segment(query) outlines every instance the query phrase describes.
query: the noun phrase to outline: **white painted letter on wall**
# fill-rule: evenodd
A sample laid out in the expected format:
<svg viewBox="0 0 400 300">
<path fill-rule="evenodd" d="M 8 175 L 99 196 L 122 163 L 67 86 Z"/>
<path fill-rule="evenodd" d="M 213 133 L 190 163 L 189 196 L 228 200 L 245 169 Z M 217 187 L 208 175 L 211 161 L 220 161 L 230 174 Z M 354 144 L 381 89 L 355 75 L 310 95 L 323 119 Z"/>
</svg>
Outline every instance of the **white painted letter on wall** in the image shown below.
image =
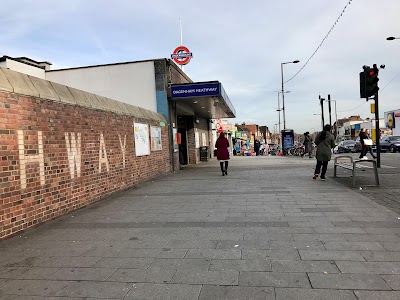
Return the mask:
<svg viewBox="0 0 400 300">
<path fill-rule="evenodd" d="M 65 137 L 69 164 L 70 174 L 72 179 L 75 178 L 75 167 L 76 169 L 77 177 L 81 177 L 81 133 L 77 133 L 77 138 L 74 132 L 70 132 L 71 138 L 70 140 L 68 132 L 65 132 Z"/>
<path fill-rule="evenodd" d="M 39 174 L 41 186 L 45 184 L 44 160 L 43 147 L 42 132 L 38 130 L 38 154 L 34 154 L 26 155 L 25 153 L 24 138 L 24 134 L 22 130 L 18 130 L 18 140 L 19 156 L 20 172 L 20 176 L 21 188 L 25 190 L 27 182 L 26 177 L 26 164 L 30 163 L 39 162 Z"/>
<path fill-rule="evenodd" d="M 120 134 L 118 134 L 119 139 L 122 153 L 123 162 L 123 166 L 125 169 L 126 164 L 125 160 L 126 146 L 126 134 L 124 137 L 124 143 L 122 143 L 122 142 Z"/>
<path fill-rule="evenodd" d="M 109 172 L 109 164 L 108 160 L 107 155 L 104 138 L 103 134 L 101 132 L 100 141 L 99 158 L 99 173 L 101 173 L 102 165 L 103 164 L 105 163 L 106 165 L 107 172 Z"/>
</svg>

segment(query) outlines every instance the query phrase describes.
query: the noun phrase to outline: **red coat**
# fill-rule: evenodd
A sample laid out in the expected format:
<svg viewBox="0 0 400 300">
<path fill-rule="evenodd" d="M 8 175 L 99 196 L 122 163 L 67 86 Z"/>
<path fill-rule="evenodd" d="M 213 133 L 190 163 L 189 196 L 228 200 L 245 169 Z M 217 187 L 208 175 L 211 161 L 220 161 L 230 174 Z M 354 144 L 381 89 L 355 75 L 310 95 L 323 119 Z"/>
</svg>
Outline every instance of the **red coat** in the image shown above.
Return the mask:
<svg viewBox="0 0 400 300">
<path fill-rule="evenodd" d="M 223 134 L 221 134 L 221 135 L 217 140 L 215 146 L 217 149 L 217 159 L 220 160 L 229 160 L 229 153 L 228 151 L 229 143 L 228 139 L 225 138 Z"/>
</svg>

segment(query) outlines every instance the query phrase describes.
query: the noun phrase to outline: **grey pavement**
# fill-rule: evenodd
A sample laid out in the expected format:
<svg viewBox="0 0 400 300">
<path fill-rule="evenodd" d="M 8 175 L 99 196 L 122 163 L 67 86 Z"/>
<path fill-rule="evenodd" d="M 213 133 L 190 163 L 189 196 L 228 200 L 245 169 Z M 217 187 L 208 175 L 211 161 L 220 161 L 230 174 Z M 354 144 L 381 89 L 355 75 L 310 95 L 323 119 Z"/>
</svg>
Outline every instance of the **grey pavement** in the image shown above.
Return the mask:
<svg viewBox="0 0 400 300">
<path fill-rule="evenodd" d="M 33 299 L 100 299 L 247 300 L 314 300 L 350 300 L 400 299 L 400 215 L 395 211 L 377 203 L 359 190 L 348 187 L 349 179 L 334 180 L 330 175 L 325 182 L 311 180 L 315 160 L 295 157 L 232 157 L 227 176 L 221 176 L 217 160 L 188 167 L 177 173 L 153 180 L 133 189 L 118 193 L 102 201 L 0 243 L 0 300 Z M 385 190 L 384 186 L 375 188 L 375 194 Z M 369 181 L 367 173 L 362 180 Z"/>
</svg>

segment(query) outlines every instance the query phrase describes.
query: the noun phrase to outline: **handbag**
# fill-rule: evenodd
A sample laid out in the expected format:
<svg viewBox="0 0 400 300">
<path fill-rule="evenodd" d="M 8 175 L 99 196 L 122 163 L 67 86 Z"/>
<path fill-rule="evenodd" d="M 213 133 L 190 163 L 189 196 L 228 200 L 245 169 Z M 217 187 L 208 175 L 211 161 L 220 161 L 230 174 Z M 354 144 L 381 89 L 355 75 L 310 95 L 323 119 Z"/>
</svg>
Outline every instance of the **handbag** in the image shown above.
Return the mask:
<svg viewBox="0 0 400 300">
<path fill-rule="evenodd" d="M 373 141 L 370 139 L 364 139 L 364 145 L 368 146 L 372 146 L 373 145 Z"/>
</svg>

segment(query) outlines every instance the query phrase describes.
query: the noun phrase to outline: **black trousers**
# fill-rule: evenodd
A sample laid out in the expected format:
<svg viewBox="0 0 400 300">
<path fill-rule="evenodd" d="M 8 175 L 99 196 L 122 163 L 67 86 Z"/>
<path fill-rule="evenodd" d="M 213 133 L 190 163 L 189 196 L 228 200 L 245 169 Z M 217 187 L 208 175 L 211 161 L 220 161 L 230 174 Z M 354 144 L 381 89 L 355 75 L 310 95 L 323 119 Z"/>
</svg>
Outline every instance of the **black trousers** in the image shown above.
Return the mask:
<svg viewBox="0 0 400 300">
<path fill-rule="evenodd" d="M 319 175 L 321 172 L 321 176 L 324 177 L 326 173 L 328 164 L 328 161 L 317 161 L 317 164 L 316 165 L 314 174 L 317 175 Z M 322 173 L 321 170 L 321 165 L 322 167 Z"/>
<path fill-rule="evenodd" d="M 228 161 L 225 161 L 225 170 L 224 167 L 224 162 L 220 162 L 220 167 L 222 172 L 223 172 L 228 169 Z"/>
<path fill-rule="evenodd" d="M 368 150 L 368 146 L 363 145 L 362 148 L 359 158 L 363 158 L 362 157 L 366 156 Z"/>
</svg>

